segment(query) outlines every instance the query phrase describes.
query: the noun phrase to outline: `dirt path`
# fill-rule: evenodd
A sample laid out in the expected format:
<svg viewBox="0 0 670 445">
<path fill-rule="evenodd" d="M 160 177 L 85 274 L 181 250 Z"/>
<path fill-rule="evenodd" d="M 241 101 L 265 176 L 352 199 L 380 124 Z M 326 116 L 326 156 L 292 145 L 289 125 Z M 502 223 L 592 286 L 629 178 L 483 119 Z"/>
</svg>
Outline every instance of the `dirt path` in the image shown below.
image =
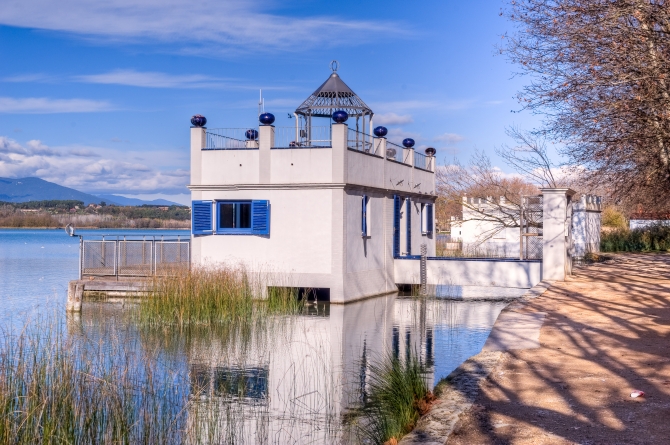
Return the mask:
<svg viewBox="0 0 670 445">
<path fill-rule="evenodd" d="M 670 255 L 617 255 L 613 261 L 578 269 L 568 281 L 555 284 L 543 295 L 527 303 L 520 311 L 531 313 L 546 313 L 539 337 L 539 348 L 505 351 L 489 376 L 480 382 L 480 390 L 471 408 L 461 415 L 447 445 L 499 444 L 670 444 Z M 647 397 L 634 399 L 629 396 L 633 390 L 643 390 Z"/>
</svg>

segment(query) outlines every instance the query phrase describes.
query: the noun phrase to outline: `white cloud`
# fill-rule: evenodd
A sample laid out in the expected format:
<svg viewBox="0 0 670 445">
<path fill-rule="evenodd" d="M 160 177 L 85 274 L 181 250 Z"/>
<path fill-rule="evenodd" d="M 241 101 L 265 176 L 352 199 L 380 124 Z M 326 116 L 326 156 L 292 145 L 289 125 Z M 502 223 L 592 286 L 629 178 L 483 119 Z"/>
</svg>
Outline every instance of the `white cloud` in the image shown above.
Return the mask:
<svg viewBox="0 0 670 445">
<path fill-rule="evenodd" d="M 449 144 L 453 144 L 461 141 L 465 139 L 463 136 L 455 133 L 445 133 L 443 134 L 438 136 L 434 138 L 434 141 L 441 142 L 445 142 Z"/>
<path fill-rule="evenodd" d="M 136 154 L 132 151 L 112 150 L 107 148 L 74 146 L 62 147 L 50 147 L 36 140 L 20 144 L 14 140 L 0 136 L 0 177 L 18 177 L 35 176 L 62 185 L 90 193 L 162 193 L 175 194 L 186 193 L 186 186 L 189 181 L 188 161 L 167 151 L 151 152 L 150 162 L 145 163 L 134 161 L 129 163 L 124 159 L 134 159 Z M 163 164 L 162 162 L 172 162 L 178 165 Z"/>
<path fill-rule="evenodd" d="M 413 123 L 413 119 L 411 115 L 407 114 L 401 115 L 391 112 L 390 113 L 380 114 L 375 114 L 373 118 L 375 124 L 384 125 L 401 125 L 406 124 Z"/>
<path fill-rule="evenodd" d="M 76 76 L 74 79 L 81 82 L 101 84 L 111 84 L 131 86 L 151 88 L 229 88 L 238 86 L 231 82 L 223 79 L 202 75 L 175 75 L 159 72 L 140 72 L 133 70 L 116 70 L 108 73 L 89 75 Z"/>
<path fill-rule="evenodd" d="M 271 3 L 255 0 L 204 0 L 196 2 L 185 0 L 111 0 L 101 1 L 79 0 L 64 0 L 57 2 L 50 0 L 5 0 L 0 11 L 0 23 L 11 26 L 59 31 L 108 40 L 122 40 L 140 43 L 175 43 L 192 51 L 204 50 L 209 51 L 301 51 L 310 46 L 317 47 L 333 46 L 372 38 L 376 35 L 407 34 L 406 27 L 376 19 L 358 20 L 339 18 L 332 16 L 310 17 L 298 17 L 271 13 L 269 8 L 282 6 L 279 2 Z"/>
<path fill-rule="evenodd" d="M 113 110 L 113 106 L 108 102 L 83 99 L 61 99 L 39 98 L 20 98 L 0 97 L 0 113 L 46 114 L 55 113 L 101 112 Z"/>
</svg>

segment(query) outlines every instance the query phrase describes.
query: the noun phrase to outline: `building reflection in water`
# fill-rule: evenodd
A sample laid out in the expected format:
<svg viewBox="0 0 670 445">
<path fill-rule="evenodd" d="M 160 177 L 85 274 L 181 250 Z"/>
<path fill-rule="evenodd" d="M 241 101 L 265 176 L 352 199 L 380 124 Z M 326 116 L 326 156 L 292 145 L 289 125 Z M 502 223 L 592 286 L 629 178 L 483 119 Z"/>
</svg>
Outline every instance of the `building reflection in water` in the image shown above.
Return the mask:
<svg viewBox="0 0 670 445">
<path fill-rule="evenodd" d="M 196 428 L 200 433 L 225 443 L 348 443 L 353 441 L 342 429 L 342 413 L 365 402 L 371 364 L 390 354 L 403 359 L 414 351 L 426 369 L 426 382 L 431 387 L 466 359 L 481 350 L 490 329 L 505 303 L 456 301 L 431 298 L 400 297 L 392 295 L 344 305 L 308 306 L 304 315 L 295 317 L 278 317 L 238 333 L 213 329 L 189 332 L 165 331 L 152 333 L 124 321 L 126 335 L 138 343 L 134 347 L 155 351 L 159 349 L 166 366 L 187 376 L 189 428 Z M 72 319 L 69 328 L 90 338 L 96 335 L 103 338 L 115 319 L 122 320 L 120 306 L 103 304 L 85 311 L 79 321 Z"/>
</svg>

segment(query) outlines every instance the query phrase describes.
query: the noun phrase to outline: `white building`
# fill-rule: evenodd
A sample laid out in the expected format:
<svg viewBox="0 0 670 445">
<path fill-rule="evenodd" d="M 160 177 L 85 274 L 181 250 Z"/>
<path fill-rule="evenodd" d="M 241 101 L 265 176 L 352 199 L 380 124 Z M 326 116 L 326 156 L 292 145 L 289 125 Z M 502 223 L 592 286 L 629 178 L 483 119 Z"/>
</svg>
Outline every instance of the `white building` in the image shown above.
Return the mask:
<svg viewBox="0 0 670 445">
<path fill-rule="evenodd" d="M 519 218 L 520 208 L 506 202 L 504 197 L 494 199 L 490 198 L 463 197 L 462 220 L 452 222 L 452 241 L 462 242 L 462 251 L 472 255 L 507 258 L 520 258 L 520 247 L 524 248 L 523 258 L 542 258 L 540 238 L 535 240 L 534 236 L 542 237 L 544 222 L 542 210 L 542 195 L 523 197 L 523 218 Z M 565 215 L 565 235 L 569 237 L 568 252 L 573 258 L 582 258 L 586 253 L 599 253 L 601 221 L 602 198 L 594 195 L 582 195 L 578 201 L 567 200 Z M 524 233 L 523 240 L 520 233 Z"/>
<path fill-rule="evenodd" d="M 374 138 L 365 132 L 372 124 L 373 111 L 334 73 L 295 111 L 296 127 L 278 128 L 273 126 L 274 118 L 270 113 L 261 114 L 259 129 L 209 129 L 204 127 L 206 119 L 196 115 L 192 120 L 191 141 L 192 243 L 192 264 L 228 263 L 241 264 L 268 274 L 267 286 L 286 286 L 315 289 L 319 298 L 341 303 L 397 291 L 393 259 L 403 256 L 419 255 L 422 244 L 426 244 L 428 256 L 435 253 L 433 205 L 436 199 L 434 172 L 434 148 L 427 156 L 412 149 L 414 141 L 406 139 L 403 147 L 387 142 L 385 127 L 376 127 Z M 349 129 L 347 119 L 356 125 Z"/>
</svg>

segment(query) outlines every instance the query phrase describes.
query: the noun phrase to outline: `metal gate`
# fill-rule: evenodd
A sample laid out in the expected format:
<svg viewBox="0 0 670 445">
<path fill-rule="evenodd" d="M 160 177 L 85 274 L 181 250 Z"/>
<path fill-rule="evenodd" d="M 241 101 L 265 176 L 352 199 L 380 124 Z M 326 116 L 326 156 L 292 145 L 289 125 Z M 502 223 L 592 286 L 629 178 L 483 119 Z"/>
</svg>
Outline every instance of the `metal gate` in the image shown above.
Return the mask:
<svg viewBox="0 0 670 445">
<path fill-rule="evenodd" d="M 543 251 L 543 195 L 527 196 L 522 197 L 522 204 L 520 214 L 520 259 L 542 259 Z"/>
</svg>

